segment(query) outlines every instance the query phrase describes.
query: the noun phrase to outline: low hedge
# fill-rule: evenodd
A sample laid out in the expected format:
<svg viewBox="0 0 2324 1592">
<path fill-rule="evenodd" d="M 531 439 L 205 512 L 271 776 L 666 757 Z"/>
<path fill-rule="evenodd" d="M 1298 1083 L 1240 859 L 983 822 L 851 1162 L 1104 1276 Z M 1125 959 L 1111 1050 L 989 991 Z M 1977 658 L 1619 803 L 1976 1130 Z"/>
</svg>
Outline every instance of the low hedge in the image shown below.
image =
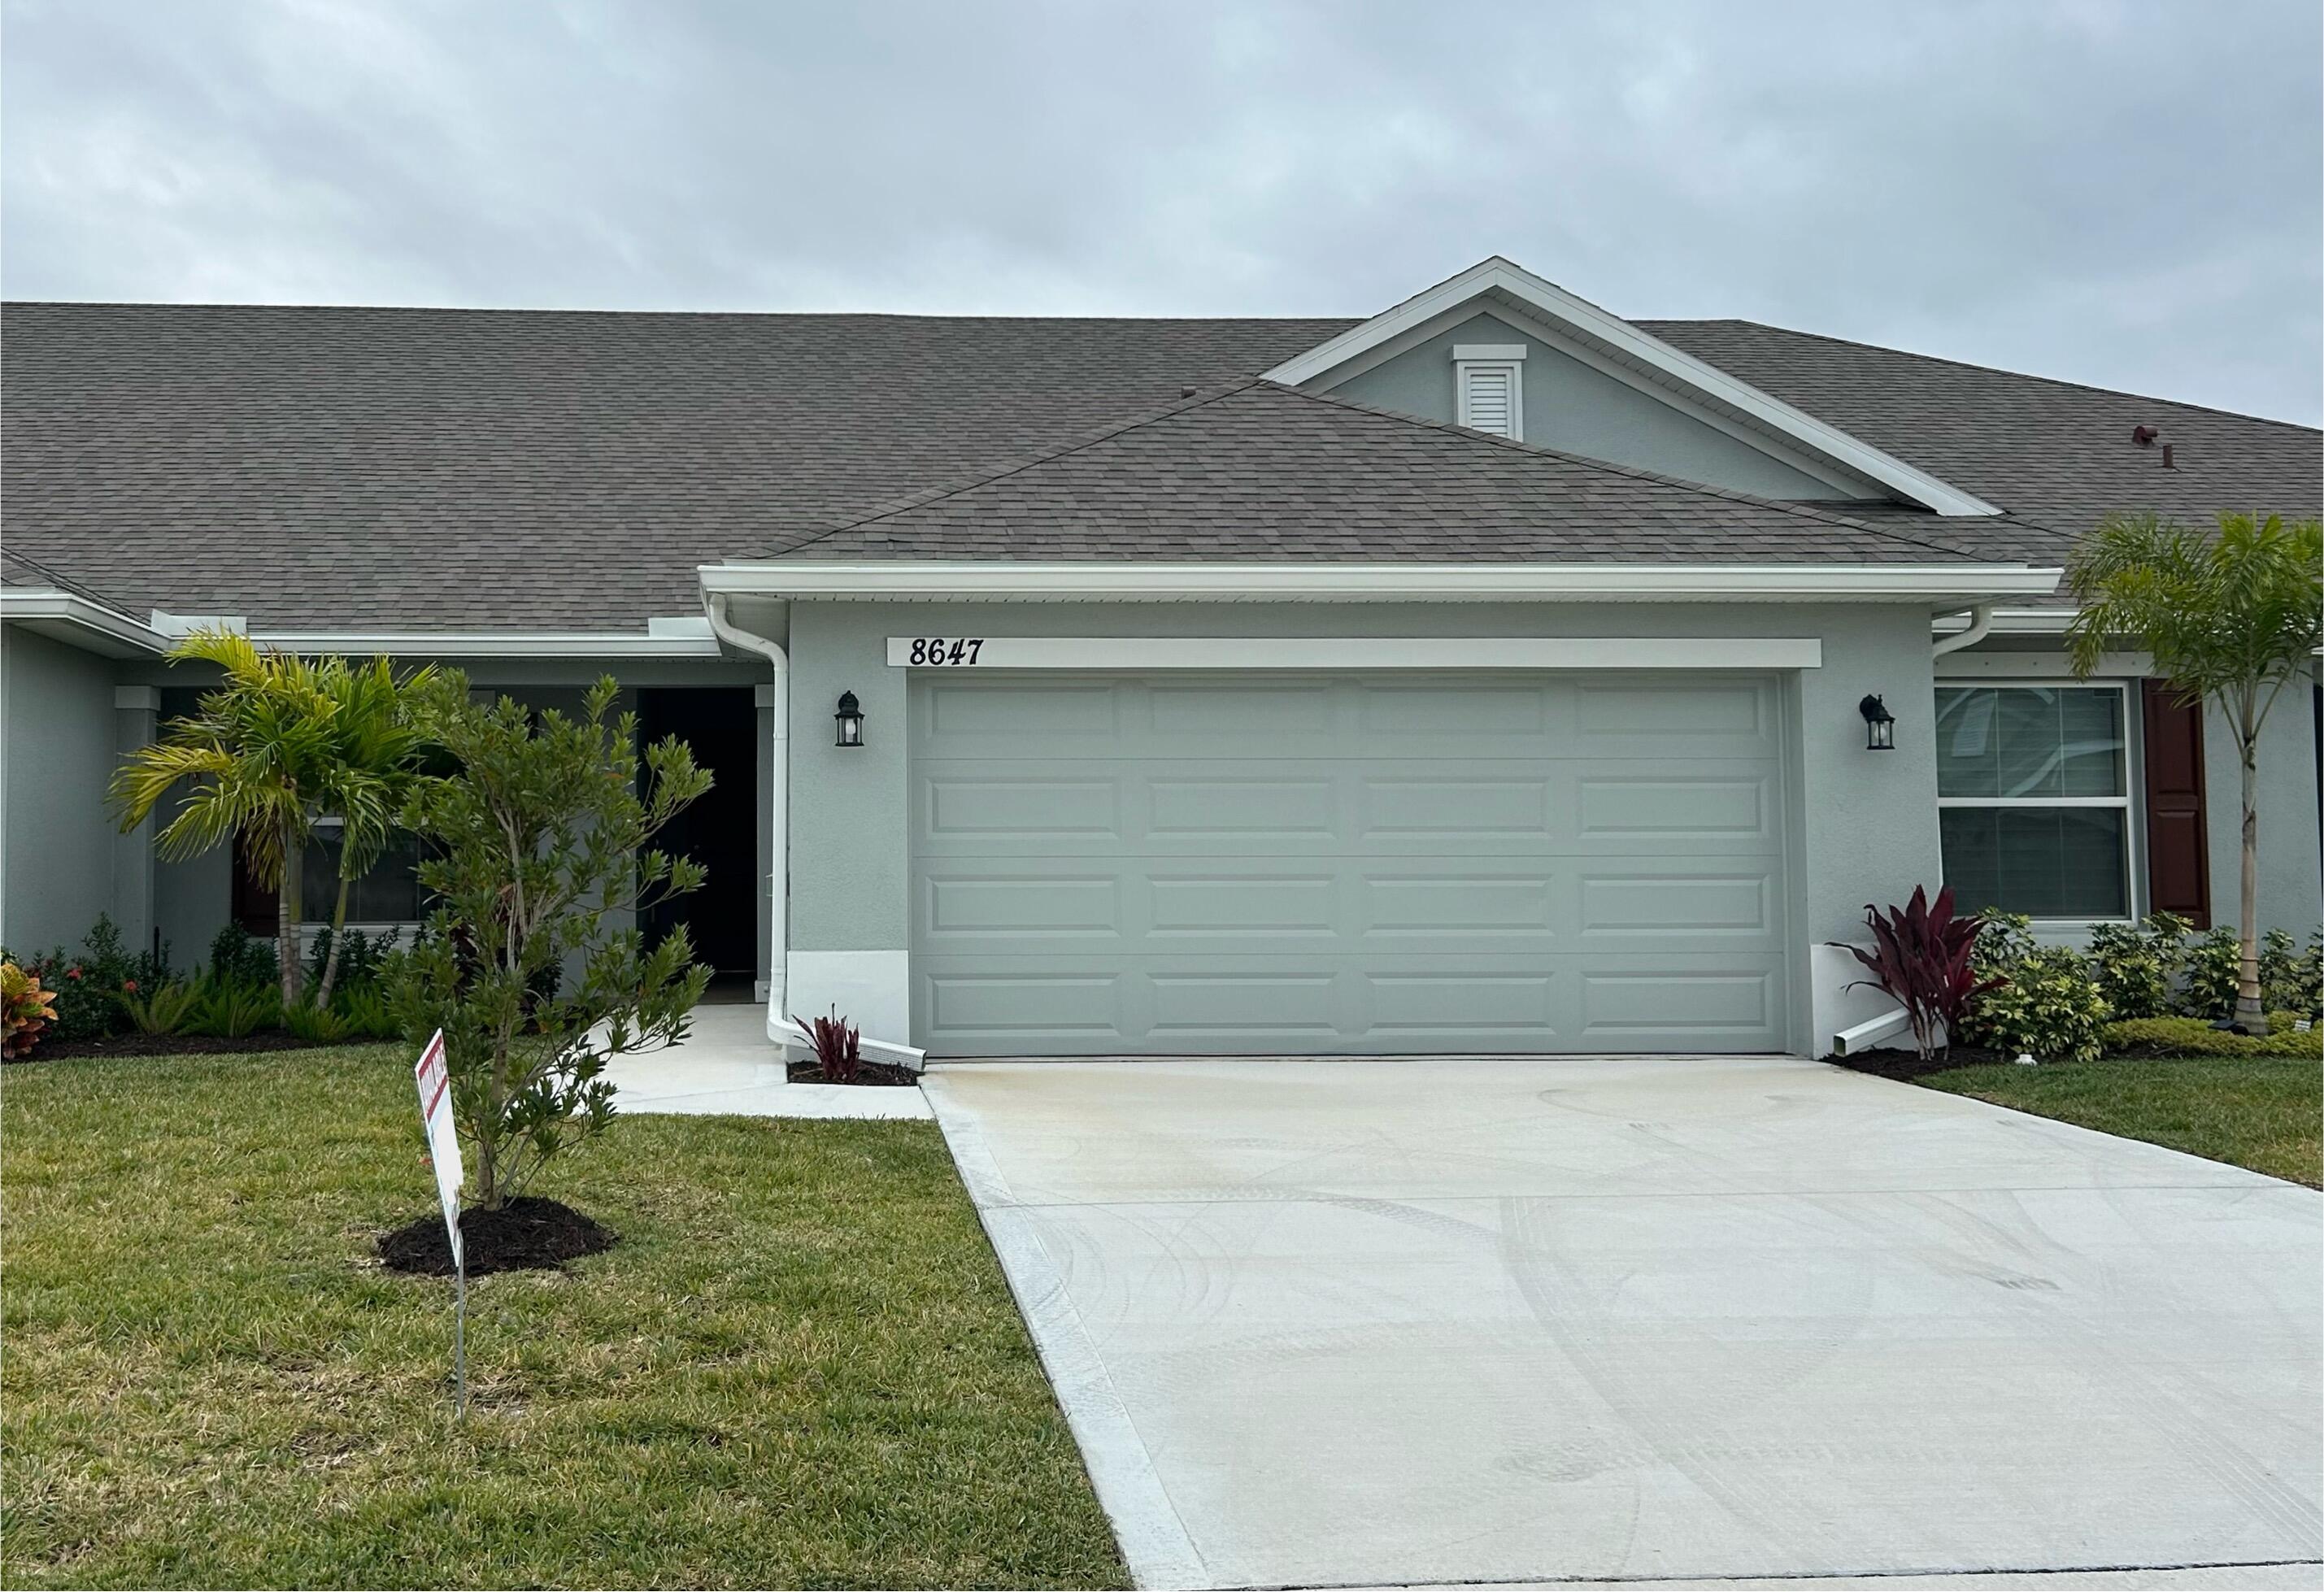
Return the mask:
<svg viewBox="0 0 2324 1592">
<path fill-rule="evenodd" d="M 2269 1013 L 2270 1034 L 2261 1037 L 2212 1027 L 2208 1020 L 2195 1017 L 2172 1017 L 2130 1019 L 2108 1023 L 2100 1033 L 2103 1054 L 2137 1059 L 2184 1056 L 2282 1056 L 2313 1059 L 2324 1055 L 2324 1028 L 2295 1032 L 2296 1012 Z"/>
</svg>

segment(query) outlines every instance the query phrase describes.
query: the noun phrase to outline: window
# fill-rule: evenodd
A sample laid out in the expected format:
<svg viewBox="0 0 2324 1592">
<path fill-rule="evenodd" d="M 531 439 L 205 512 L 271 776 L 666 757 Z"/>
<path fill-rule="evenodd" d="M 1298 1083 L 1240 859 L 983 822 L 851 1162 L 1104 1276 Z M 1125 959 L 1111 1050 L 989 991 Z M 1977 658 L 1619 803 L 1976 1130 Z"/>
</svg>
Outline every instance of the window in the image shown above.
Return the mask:
<svg viewBox="0 0 2324 1592">
<path fill-rule="evenodd" d="M 1456 382 L 1456 424 L 1514 439 L 1522 438 L 1522 373 L 1526 346 L 1520 345 L 1464 345 L 1454 347 Z"/>
<path fill-rule="evenodd" d="M 2047 920 L 2123 919 L 2133 916 L 2126 698 L 2120 686 L 1940 686 L 1936 692 L 1939 806 L 1944 873 L 1963 909 L 1996 908 Z"/>
<path fill-rule="evenodd" d="M 419 854 L 416 836 L 399 831 L 373 867 L 351 883 L 346 920 L 351 924 L 413 924 L 425 917 L 424 893 L 417 875 Z M 303 922 L 328 925 L 336 910 L 342 835 L 338 820 L 323 820 L 309 842 L 301 862 L 300 903 Z"/>
</svg>

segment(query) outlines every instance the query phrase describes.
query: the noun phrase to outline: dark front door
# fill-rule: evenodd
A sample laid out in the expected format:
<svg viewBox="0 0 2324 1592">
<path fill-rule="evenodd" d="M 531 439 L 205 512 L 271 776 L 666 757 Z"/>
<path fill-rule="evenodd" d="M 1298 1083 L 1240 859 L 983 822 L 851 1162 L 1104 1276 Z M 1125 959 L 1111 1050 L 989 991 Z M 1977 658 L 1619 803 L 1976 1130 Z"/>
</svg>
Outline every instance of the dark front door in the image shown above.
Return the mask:
<svg viewBox="0 0 2324 1592">
<path fill-rule="evenodd" d="M 679 922 L 687 925 L 696 959 L 721 972 L 750 972 L 757 964 L 758 863 L 758 714 L 751 688 L 641 688 L 638 694 L 641 738 L 647 745 L 673 734 L 688 745 L 697 764 L 713 773 L 713 788 L 679 814 L 656 842 L 659 850 L 692 858 L 706 867 L 707 878 L 701 889 L 648 909 L 641 923 L 649 947 L 657 944 Z"/>
</svg>

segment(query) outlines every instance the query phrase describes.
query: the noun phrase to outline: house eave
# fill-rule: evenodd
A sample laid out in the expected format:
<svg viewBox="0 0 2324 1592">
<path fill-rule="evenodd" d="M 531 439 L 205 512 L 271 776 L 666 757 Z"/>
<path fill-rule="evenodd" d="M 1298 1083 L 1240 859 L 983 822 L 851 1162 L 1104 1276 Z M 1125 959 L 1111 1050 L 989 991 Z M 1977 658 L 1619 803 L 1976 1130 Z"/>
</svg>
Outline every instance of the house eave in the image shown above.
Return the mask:
<svg viewBox="0 0 2324 1592">
<path fill-rule="evenodd" d="M 143 624 L 103 605 L 73 594 L 49 588 L 0 588 L 0 620 L 100 656 L 121 658 L 157 656 L 168 651 L 169 640 Z"/>
<path fill-rule="evenodd" d="M 1592 564 L 1495 562 L 1425 563 L 1181 563 L 847 560 L 731 561 L 698 567 L 705 594 L 826 600 L 1020 602 L 1892 602 L 1959 603 L 2045 594 L 2054 588 L 2061 571 L 2017 565 L 1950 564 Z"/>
</svg>

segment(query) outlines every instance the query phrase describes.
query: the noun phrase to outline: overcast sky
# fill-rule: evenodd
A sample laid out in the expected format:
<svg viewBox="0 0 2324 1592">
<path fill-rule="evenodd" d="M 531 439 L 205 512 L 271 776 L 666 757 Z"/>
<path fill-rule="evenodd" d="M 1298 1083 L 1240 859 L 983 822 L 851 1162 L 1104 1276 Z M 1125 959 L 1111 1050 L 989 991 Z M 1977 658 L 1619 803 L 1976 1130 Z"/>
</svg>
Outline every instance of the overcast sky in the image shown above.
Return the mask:
<svg viewBox="0 0 2324 1592">
<path fill-rule="evenodd" d="M 2317 0 L 1572 3 L 1471 7 L 1440 3 L 782 5 L 776 0 L 6 0 L 0 60 L 0 288 L 8 297 L 553 307 L 1147 314 L 1367 314 L 1497 252 L 1618 313 L 1645 317 L 1733 316 L 2311 423 L 2319 419 L 2324 133 Z"/>
</svg>

